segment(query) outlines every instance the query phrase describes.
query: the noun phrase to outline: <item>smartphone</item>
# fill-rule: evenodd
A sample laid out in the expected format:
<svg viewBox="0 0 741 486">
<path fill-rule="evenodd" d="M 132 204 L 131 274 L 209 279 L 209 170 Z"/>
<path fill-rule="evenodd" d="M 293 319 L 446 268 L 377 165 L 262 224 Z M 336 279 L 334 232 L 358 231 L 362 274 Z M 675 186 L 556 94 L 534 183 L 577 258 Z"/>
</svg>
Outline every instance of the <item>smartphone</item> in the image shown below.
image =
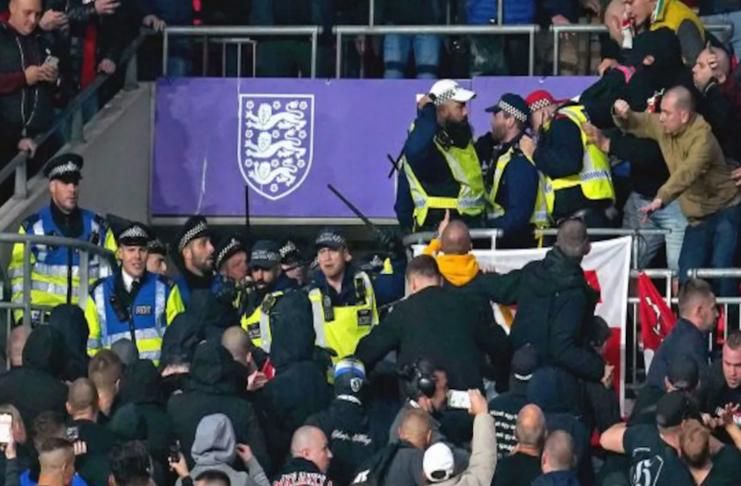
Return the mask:
<svg viewBox="0 0 741 486">
<path fill-rule="evenodd" d="M 12 438 L 12 428 L 13 418 L 11 414 L 4 413 L 0 415 L 0 444 L 5 445 L 11 442 Z"/>
<path fill-rule="evenodd" d="M 179 441 L 176 440 L 173 444 L 170 445 L 169 450 L 169 458 L 170 462 L 176 463 L 179 462 L 180 458 L 180 454 L 181 450 Z"/>
<path fill-rule="evenodd" d="M 462 409 L 469 410 L 471 405 L 470 398 L 468 391 L 456 390 L 449 390 L 447 396 L 447 407 L 455 409 Z"/>
<path fill-rule="evenodd" d="M 44 63 L 50 65 L 55 68 L 58 68 L 59 60 L 56 56 L 48 55 L 45 60 Z"/>
<path fill-rule="evenodd" d="M 79 427 L 75 426 L 71 426 L 66 428 L 65 437 L 68 441 L 74 442 L 78 440 L 79 440 Z"/>
</svg>

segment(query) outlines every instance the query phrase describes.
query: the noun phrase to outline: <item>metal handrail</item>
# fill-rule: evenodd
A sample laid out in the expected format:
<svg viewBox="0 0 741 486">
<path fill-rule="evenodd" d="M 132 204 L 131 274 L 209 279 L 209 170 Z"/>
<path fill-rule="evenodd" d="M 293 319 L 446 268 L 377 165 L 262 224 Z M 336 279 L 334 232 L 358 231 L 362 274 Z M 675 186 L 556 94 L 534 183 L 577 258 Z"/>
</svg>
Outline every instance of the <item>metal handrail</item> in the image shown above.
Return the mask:
<svg viewBox="0 0 741 486">
<path fill-rule="evenodd" d="M 40 146 L 52 137 L 68 119 L 72 118 L 70 141 L 75 142 L 83 142 L 83 122 L 82 107 L 100 88 L 112 75 L 101 73 L 96 76 L 94 80 L 72 100 L 46 131 L 36 136 L 33 141 L 36 146 Z M 28 153 L 19 150 L 19 153 L 0 170 L 0 183 L 4 182 L 14 171 L 16 176 L 14 194 L 14 198 L 23 199 L 27 198 L 27 169 Z M 138 77 L 136 55 L 138 49 L 147 37 L 154 32 L 147 30 L 142 30 L 139 36 L 124 50 L 118 62 L 118 66 L 127 65 L 126 71 L 124 89 L 129 90 L 136 89 Z"/>
<path fill-rule="evenodd" d="M 553 75 L 558 75 L 560 71 L 560 40 L 561 34 L 582 34 L 580 33 L 596 34 L 607 33 L 609 29 L 603 24 L 570 24 L 568 25 L 552 25 L 548 28 L 553 35 Z M 733 29 L 733 25 L 728 23 L 722 23 L 718 24 L 704 24 L 705 30 L 712 32 L 727 32 Z"/>
<path fill-rule="evenodd" d="M 529 58 L 528 69 L 529 75 L 534 75 L 535 47 L 535 34 L 540 30 L 539 26 L 532 24 L 527 25 L 452 25 L 448 26 L 438 25 L 403 25 L 365 26 L 351 25 L 335 26 L 332 30 L 336 37 L 336 78 L 340 79 L 342 68 L 342 35 L 366 35 L 417 34 L 464 35 L 529 35 Z"/>
<path fill-rule="evenodd" d="M 21 302 L 15 302 L 11 300 L 0 302 L 0 309 L 17 310 L 23 310 L 23 321 L 24 325 L 30 325 L 31 310 L 50 310 L 48 306 L 31 303 L 32 270 L 31 259 L 31 245 L 38 245 L 64 247 L 80 251 L 78 301 L 82 307 L 85 303 L 90 281 L 89 266 L 90 254 L 104 258 L 112 270 L 117 266 L 114 253 L 109 250 L 85 241 L 73 238 L 43 235 L 8 233 L 0 233 L 0 243 L 23 244 L 23 256 L 22 267 L 23 277 L 22 298 Z M 12 279 L 8 276 L 3 288 L 9 288 Z M 10 326 L 12 320 L 8 317 L 8 325 Z M 12 291 L 9 296 L 12 300 Z"/>
<path fill-rule="evenodd" d="M 163 48 L 162 69 L 163 75 L 167 76 L 167 63 L 169 55 L 169 36 L 175 36 L 196 37 L 200 36 L 206 38 L 210 36 L 279 36 L 284 37 L 309 36 L 311 40 L 311 78 L 316 78 L 316 70 L 318 46 L 318 36 L 323 32 L 323 28 L 319 26 L 290 26 L 286 27 L 276 26 L 167 26 L 163 32 Z"/>
</svg>

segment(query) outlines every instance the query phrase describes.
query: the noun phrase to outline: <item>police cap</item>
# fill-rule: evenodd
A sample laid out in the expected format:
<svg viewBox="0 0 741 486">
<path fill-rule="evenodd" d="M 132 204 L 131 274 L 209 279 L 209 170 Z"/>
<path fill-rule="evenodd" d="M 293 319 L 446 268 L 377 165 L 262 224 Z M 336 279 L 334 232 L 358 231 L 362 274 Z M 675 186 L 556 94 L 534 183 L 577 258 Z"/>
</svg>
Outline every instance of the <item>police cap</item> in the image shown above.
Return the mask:
<svg viewBox="0 0 741 486">
<path fill-rule="evenodd" d="M 73 153 L 64 153 L 49 160 L 45 165 L 43 173 L 50 180 L 60 180 L 67 183 L 78 183 L 82 179 L 81 170 L 84 164 L 84 160 L 80 155 Z"/>
</svg>

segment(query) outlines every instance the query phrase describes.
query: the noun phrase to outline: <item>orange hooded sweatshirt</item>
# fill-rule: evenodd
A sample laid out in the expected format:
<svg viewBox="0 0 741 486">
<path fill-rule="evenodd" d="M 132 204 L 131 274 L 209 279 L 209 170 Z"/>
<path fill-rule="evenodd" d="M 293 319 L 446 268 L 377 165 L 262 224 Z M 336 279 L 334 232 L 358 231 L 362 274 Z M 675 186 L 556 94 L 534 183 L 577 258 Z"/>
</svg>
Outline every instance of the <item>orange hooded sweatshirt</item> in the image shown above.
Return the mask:
<svg viewBox="0 0 741 486">
<path fill-rule="evenodd" d="M 440 253 L 441 247 L 441 242 L 437 239 L 433 239 L 427 247 L 423 250 L 423 254 L 429 255 L 434 257 L 444 278 L 453 285 L 458 287 L 466 285 L 476 277 L 480 270 L 479 266 L 473 254 L 459 255 L 448 255 Z"/>
</svg>

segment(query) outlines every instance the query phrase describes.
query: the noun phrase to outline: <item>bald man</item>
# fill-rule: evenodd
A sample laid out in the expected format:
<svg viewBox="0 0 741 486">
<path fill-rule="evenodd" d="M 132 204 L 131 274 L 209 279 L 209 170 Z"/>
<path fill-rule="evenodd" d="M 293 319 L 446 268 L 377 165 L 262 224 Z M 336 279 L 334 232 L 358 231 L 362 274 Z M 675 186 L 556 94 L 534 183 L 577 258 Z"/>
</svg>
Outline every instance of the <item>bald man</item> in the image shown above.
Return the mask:
<svg viewBox="0 0 741 486">
<path fill-rule="evenodd" d="M 231 354 L 235 361 L 247 368 L 249 367 L 252 360 L 251 353 L 254 347 L 246 331 L 244 331 L 240 326 L 232 326 L 224 331 L 221 343 Z"/>
<path fill-rule="evenodd" d="M 517 444 L 512 454 L 501 458 L 495 471 L 494 486 L 529 486 L 541 473 L 540 457 L 546 434 L 546 427 L 545 416 L 538 405 L 530 404 L 522 408 L 517 417 L 515 432 Z"/>
<path fill-rule="evenodd" d="M 571 435 L 564 431 L 556 430 L 548 435 L 546 440 L 541 459 L 541 467 L 544 474 L 534 481 L 533 486 L 578 486 L 579 482 L 573 469 L 575 465 L 574 443 Z"/>
<path fill-rule="evenodd" d="M 432 443 L 432 429 L 429 415 L 420 409 L 409 409 L 404 416 L 399 427 L 399 448 L 389 466 L 386 478 L 385 484 L 424 485 L 423 476 L 423 461 L 425 449 Z"/>
<path fill-rule="evenodd" d="M 331 486 L 332 482 L 326 475 L 332 456 L 327 438 L 320 428 L 312 426 L 301 426 L 294 432 L 290 446 L 291 458 L 274 480 L 273 485 L 288 486 L 298 486 L 308 484 L 320 486 Z"/>
<path fill-rule="evenodd" d="M 670 177 L 658 191 L 654 201 L 640 210 L 647 216 L 678 198 L 680 206 L 689 223 L 685 233 L 679 259 L 679 272 L 680 284 L 688 280 L 687 270 L 694 268 L 725 268 L 734 266 L 739 226 L 741 222 L 741 196 L 731 176 L 731 172 L 719 143 L 706 120 L 695 112 L 695 103 L 691 93 L 685 87 L 675 87 L 666 92 L 661 102 L 661 114 L 634 113 L 623 99 L 616 101 L 614 107 L 614 120 L 618 127 L 639 137 L 649 138 L 657 141 L 669 169 Z M 716 295 L 724 297 L 737 295 L 736 279 L 715 279 Z"/>
</svg>

